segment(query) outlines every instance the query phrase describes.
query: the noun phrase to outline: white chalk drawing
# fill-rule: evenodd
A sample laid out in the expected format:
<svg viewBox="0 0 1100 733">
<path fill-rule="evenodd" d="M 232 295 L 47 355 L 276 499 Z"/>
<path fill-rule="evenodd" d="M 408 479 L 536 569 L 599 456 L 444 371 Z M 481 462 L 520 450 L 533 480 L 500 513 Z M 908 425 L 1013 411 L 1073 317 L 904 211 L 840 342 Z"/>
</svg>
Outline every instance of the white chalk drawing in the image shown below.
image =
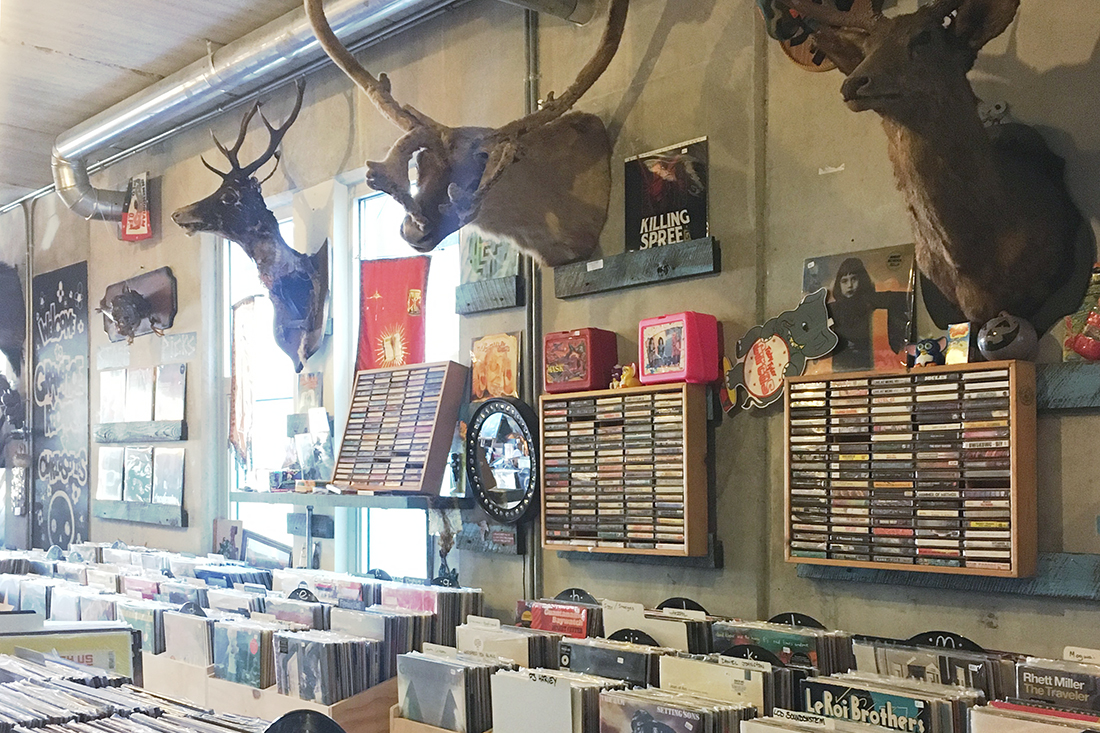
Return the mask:
<svg viewBox="0 0 1100 733">
<path fill-rule="evenodd" d="M 34 367 L 31 388 L 36 427 L 42 432 L 34 442 L 34 469 L 32 546 L 46 547 L 56 544 L 66 550 L 71 543 L 87 541 L 89 517 L 89 414 L 88 399 L 89 359 L 87 287 L 87 262 L 34 277 L 32 290 Z"/>
<path fill-rule="evenodd" d="M 160 359 L 161 363 L 182 362 L 193 360 L 197 353 L 197 334 L 193 332 L 167 335 L 160 339 L 161 349 L 161 355 Z"/>
<path fill-rule="evenodd" d="M 102 346 L 97 350 L 96 361 L 96 368 L 101 371 L 105 370 L 125 368 L 130 365 L 130 348 L 124 341 Z"/>
</svg>

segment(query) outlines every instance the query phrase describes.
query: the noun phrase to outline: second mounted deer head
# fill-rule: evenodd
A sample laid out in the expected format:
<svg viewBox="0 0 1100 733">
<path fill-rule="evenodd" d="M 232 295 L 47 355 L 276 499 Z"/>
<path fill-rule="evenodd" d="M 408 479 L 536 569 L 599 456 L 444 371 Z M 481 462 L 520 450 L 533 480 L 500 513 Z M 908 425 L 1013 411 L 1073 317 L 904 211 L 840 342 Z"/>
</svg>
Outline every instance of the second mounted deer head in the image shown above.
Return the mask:
<svg viewBox="0 0 1100 733">
<path fill-rule="evenodd" d="M 985 129 L 979 116 L 976 97 L 967 78 L 981 48 L 1010 27 L 1020 0 L 936 0 L 912 13 L 889 17 L 880 12 L 882 0 L 757 0 L 768 7 L 766 17 L 775 9 L 804 26 L 817 46 L 847 77 L 841 88 L 844 101 L 852 111 L 875 111 L 882 119 L 898 186 L 904 195 L 915 234 L 917 261 L 923 275 L 939 289 L 924 298 L 931 308 L 944 297 L 969 321 L 981 324 L 1004 310 L 1030 320 L 1040 333 L 1081 304 L 1095 255 L 1091 231 L 1071 200 L 1063 180 L 1064 161 L 1052 152 L 1034 129 L 1012 123 Z M 773 22 L 768 30 L 786 25 Z"/>
<path fill-rule="evenodd" d="M 265 151 L 251 163 L 241 164 L 238 157 L 246 136 L 249 124 L 259 111 L 259 103 L 254 104 L 243 117 L 237 139 L 231 148 L 226 148 L 214 137 L 215 145 L 231 166 L 227 172 L 220 171 L 202 159 L 203 164 L 222 179 L 222 185 L 210 196 L 174 212 L 171 218 L 189 233 L 212 232 L 238 243 L 256 264 L 261 281 L 269 293 L 275 314 L 274 334 L 277 344 L 291 359 L 297 372 L 301 371 L 306 360 L 319 349 L 324 336 L 325 314 L 329 285 L 327 240 L 314 255 L 306 255 L 293 249 L 283 240 L 275 217 L 265 204 L 261 191 L 262 182 L 256 176 L 262 166 L 274 159 L 278 165 L 280 143 L 301 109 L 305 85 L 299 80 L 294 108 L 284 123 L 276 129 L 260 111 L 260 117 L 269 134 L 269 142 Z"/>
<path fill-rule="evenodd" d="M 372 76 L 338 40 L 324 16 L 322 0 L 304 0 L 307 15 L 322 47 L 338 66 L 365 92 L 382 114 L 405 132 L 381 162 L 367 162 L 367 184 L 395 198 L 407 210 L 400 234 L 415 250 L 428 252 L 463 225 L 473 223 L 489 233 L 508 238 L 544 264 L 557 265 L 586 258 L 596 246 L 606 218 L 610 191 L 610 144 L 604 124 L 596 115 L 568 112 L 603 73 L 618 50 L 627 14 L 628 0 L 611 0 L 608 22 L 595 53 L 561 97 L 548 96 L 540 110 L 498 128 L 449 127 L 394 99 L 387 75 Z M 410 185 L 409 168 L 414 162 L 418 173 L 415 189 Z"/>
</svg>

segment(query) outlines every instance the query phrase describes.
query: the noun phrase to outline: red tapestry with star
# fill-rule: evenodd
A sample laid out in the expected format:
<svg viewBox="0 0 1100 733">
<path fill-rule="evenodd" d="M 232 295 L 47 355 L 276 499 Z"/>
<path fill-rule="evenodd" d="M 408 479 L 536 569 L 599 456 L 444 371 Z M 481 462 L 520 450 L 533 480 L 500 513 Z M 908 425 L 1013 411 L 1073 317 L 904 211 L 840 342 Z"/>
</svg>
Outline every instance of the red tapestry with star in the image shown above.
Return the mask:
<svg viewBox="0 0 1100 733">
<path fill-rule="evenodd" d="M 356 370 L 392 367 L 425 362 L 425 331 L 424 308 L 430 262 L 428 255 L 404 258 L 371 260 L 361 262 L 361 287 L 360 330 Z"/>
</svg>

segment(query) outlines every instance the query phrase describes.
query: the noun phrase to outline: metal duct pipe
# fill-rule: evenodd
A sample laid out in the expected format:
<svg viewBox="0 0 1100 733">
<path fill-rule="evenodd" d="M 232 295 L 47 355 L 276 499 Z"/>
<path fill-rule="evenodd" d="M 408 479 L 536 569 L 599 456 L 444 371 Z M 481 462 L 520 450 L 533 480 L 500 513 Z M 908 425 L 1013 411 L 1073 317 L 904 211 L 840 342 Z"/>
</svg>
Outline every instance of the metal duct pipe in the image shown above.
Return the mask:
<svg viewBox="0 0 1100 733">
<path fill-rule="evenodd" d="M 107 147 L 124 148 L 176 127 L 281 79 L 286 79 L 325 58 L 301 7 L 235 41 L 61 134 L 54 143 L 52 167 L 56 189 L 68 207 L 86 218 L 117 219 L 121 216 L 124 192 L 96 189 L 89 183 L 87 157 Z M 364 36 L 383 34 L 386 29 L 457 3 L 462 0 L 332 0 L 326 4 L 326 14 L 334 31 L 349 47 Z"/>
<path fill-rule="evenodd" d="M 504 2 L 531 10 L 565 19 L 578 24 L 587 23 L 594 16 L 596 1 L 592 0 L 502 0 Z"/>
</svg>

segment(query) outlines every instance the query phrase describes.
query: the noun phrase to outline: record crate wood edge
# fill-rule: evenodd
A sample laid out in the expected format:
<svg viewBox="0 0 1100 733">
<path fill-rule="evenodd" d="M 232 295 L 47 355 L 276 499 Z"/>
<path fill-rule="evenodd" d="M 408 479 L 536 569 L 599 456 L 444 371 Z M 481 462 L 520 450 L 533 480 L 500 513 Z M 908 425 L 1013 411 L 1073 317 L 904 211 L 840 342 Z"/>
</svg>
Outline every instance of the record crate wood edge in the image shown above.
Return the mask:
<svg viewBox="0 0 1100 733">
<path fill-rule="evenodd" d="M 1001 361 L 868 372 L 843 372 L 786 378 L 784 398 L 784 558 L 789 563 L 898 571 L 1011 578 L 1029 577 L 1035 573 L 1037 561 L 1036 444 L 1036 395 L 1035 364 L 1021 361 Z M 1007 370 L 1009 378 L 1008 405 L 1010 468 L 1010 565 L 1006 570 L 975 567 L 959 567 L 800 556 L 792 555 L 792 464 L 791 386 L 821 382 L 824 388 L 834 382 L 912 377 L 914 385 L 920 384 L 920 378 L 937 375 Z M 871 398 L 869 380 L 866 415 L 870 415 Z M 960 474 L 964 468 L 965 458 L 960 451 Z M 962 449 L 962 437 L 957 440 Z"/>
<path fill-rule="evenodd" d="M 451 733 L 450 731 L 423 723 L 406 719 L 401 716 L 400 704 L 395 704 L 390 709 L 389 726 L 390 733 Z M 492 727 L 483 733 L 492 733 Z"/>
<path fill-rule="evenodd" d="M 706 555 L 708 551 L 708 501 L 706 384 L 665 383 L 632 388 L 541 395 L 539 405 L 540 438 L 543 466 L 541 492 L 542 546 L 547 549 L 564 550 L 597 554 L 625 554 L 676 557 L 693 557 Z M 654 394 L 675 393 L 680 395 L 681 454 L 683 510 L 683 541 L 681 549 L 619 547 L 594 544 L 579 544 L 570 539 L 549 537 L 547 523 L 547 492 L 548 470 L 546 450 L 546 404 Z M 600 478 L 600 486 L 608 486 L 608 480 Z M 570 442 L 570 451 L 575 450 Z"/>
</svg>

